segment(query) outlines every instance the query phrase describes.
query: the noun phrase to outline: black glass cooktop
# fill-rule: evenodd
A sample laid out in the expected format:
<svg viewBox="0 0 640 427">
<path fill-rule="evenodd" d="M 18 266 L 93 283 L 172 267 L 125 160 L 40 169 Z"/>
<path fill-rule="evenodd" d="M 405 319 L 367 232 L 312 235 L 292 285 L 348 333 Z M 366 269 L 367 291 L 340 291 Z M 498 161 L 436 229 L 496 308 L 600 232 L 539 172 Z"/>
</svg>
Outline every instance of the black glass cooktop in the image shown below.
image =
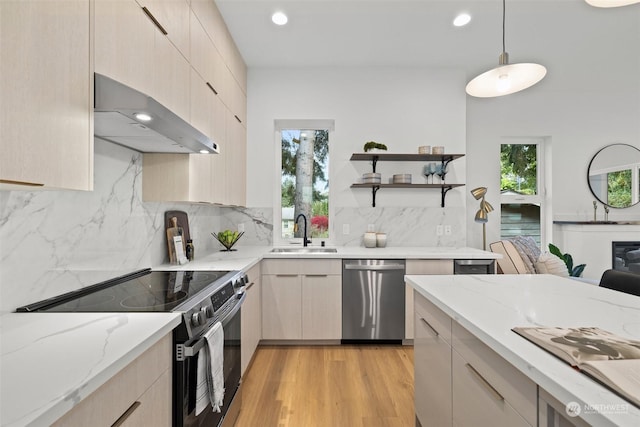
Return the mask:
<svg viewBox="0 0 640 427">
<path fill-rule="evenodd" d="M 17 311 L 75 312 L 170 312 L 204 289 L 228 275 L 229 271 L 156 271 L 144 270 L 132 274 L 97 284 L 54 298 L 18 308 Z"/>
</svg>

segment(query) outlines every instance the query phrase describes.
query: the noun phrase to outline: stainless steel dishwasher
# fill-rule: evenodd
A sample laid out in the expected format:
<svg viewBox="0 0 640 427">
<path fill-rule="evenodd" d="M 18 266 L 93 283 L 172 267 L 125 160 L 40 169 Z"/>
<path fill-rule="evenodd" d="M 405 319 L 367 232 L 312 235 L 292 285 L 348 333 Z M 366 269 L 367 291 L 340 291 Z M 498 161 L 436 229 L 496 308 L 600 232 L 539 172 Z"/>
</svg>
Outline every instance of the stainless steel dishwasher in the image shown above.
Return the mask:
<svg viewBox="0 0 640 427">
<path fill-rule="evenodd" d="M 404 281 L 405 267 L 405 260 L 343 260 L 342 291 L 342 342 L 356 342 L 373 341 L 400 342 L 404 339 L 405 331 L 405 285 Z"/>
</svg>

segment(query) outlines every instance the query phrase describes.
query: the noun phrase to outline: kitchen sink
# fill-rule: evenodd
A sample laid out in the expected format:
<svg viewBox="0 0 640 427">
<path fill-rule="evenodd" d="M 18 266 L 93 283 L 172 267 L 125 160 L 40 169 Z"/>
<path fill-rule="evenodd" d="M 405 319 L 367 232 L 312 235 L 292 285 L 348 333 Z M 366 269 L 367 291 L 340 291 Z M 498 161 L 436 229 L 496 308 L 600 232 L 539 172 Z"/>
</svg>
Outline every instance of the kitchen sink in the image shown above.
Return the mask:
<svg viewBox="0 0 640 427">
<path fill-rule="evenodd" d="M 337 253 L 337 248 L 317 247 L 293 247 L 291 248 L 275 248 L 270 251 L 273 253 L 280 253 L 303 254 L 312 254 L 316 253 L 318 254 L 333 253 Z"/>
</svg>

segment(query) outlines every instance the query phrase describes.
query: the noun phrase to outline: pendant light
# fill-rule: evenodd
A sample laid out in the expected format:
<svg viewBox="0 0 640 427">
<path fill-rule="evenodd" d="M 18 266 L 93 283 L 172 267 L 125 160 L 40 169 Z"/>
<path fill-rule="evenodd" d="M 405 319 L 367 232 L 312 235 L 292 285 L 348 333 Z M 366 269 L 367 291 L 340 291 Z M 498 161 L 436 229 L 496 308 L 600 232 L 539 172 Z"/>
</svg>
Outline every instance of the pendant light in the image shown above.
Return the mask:
<svg viewBox="0 0 640 427">
<path fill-rule="evenodd" d="M 502 52 L 499 57 L 499 66 L 479 75 L 469 82 L 466 87 L 466 92 L 470 95 L 476 97 L 496 97 L 511 94 L 525 89 L 539 82 L 546 74 L 546 68 L 541 65 L 533 63 L 527 63 L 509 64 L 508 54 L 505 49 L 505 0 L 503 0 L 502 39 Z"/>
<path fill-rule="evenodd" d="M 629 5 L 637 3 L 640 3 L 640 0 L 585 0 L 588 4 L 595 7 L 606 8 L 617 7 Z"/>
</svg>

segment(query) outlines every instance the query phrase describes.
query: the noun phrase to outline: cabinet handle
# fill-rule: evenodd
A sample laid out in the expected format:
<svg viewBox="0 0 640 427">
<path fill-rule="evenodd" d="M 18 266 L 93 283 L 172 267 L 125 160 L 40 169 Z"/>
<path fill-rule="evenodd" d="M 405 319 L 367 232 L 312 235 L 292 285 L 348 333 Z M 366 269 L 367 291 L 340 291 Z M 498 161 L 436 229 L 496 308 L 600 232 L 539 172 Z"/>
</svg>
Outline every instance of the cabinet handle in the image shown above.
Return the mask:
<svg viewBox="0 0 640 427">
<path fill-rule="evenodd" d="M 7 184 L 17 185 L 32 186 L 36 187 L 37 186 L 44 186 L 44 184 L 42 183 L 38 183 L 22 181 L 0 179 L 0 183 Z"/>
<path fill-rule="evenodd" d="M 437 338 L 439 335 L 439 334 L 437 330 L 425 319 L 421 317 L 420 320 L 431 329 L 436 336 Z"/>
<path fill-rule="evenodd" d="M 239 123 L 242 123 L 241 119 L 236 115 L 234 115 L 234 116 Z"/>
<path fill-rule="evenodd" d="M 115 423 L 113 423 L 111 427 L 118 427 L 124 424 L 126 421 L 131 415 L 141 404 L 141 402 L 137 401 L 136 401 L 122 414 L 122 416 L 118 418 Z"/>
<path fill-rule="evenodd" d="M 250 283 L 246 286 L 245 291 L 247 291 L 252 287 L 254 286 L 255 282 L 252 282 Z"/>
<path fill-rule="evenodd" d="M 505 400 L 503 396 L 471 365 L 467 362 L 465 365 L 481 382 L 491 393 L 495 395 L 495 397 L 501 401 Z"/>
<path fill-rule="evenodd" d="M 144 12 L 149 18 L 163 34 L 164 35 L 168 35 L 168 33 L 164 28 L 159 22 L 147 8 L 143 6 L 142 8 Z"/>
<path fill-rule="evenodd" d="M 329 275 L 325 274 L 307 274 L 304 276 L 309 277 L 326 277 Z"/>
<path fill-rule="evenodd" d="M 298 277 L 298 274 L 276 274 L 276 277 Z"/>
<path fill-rule="evenodd" d="M 212 85 L 208 82 L 206 82 L 206 84 L 215 95 L 218 95 L 218 93 Z"/>
</svg>

